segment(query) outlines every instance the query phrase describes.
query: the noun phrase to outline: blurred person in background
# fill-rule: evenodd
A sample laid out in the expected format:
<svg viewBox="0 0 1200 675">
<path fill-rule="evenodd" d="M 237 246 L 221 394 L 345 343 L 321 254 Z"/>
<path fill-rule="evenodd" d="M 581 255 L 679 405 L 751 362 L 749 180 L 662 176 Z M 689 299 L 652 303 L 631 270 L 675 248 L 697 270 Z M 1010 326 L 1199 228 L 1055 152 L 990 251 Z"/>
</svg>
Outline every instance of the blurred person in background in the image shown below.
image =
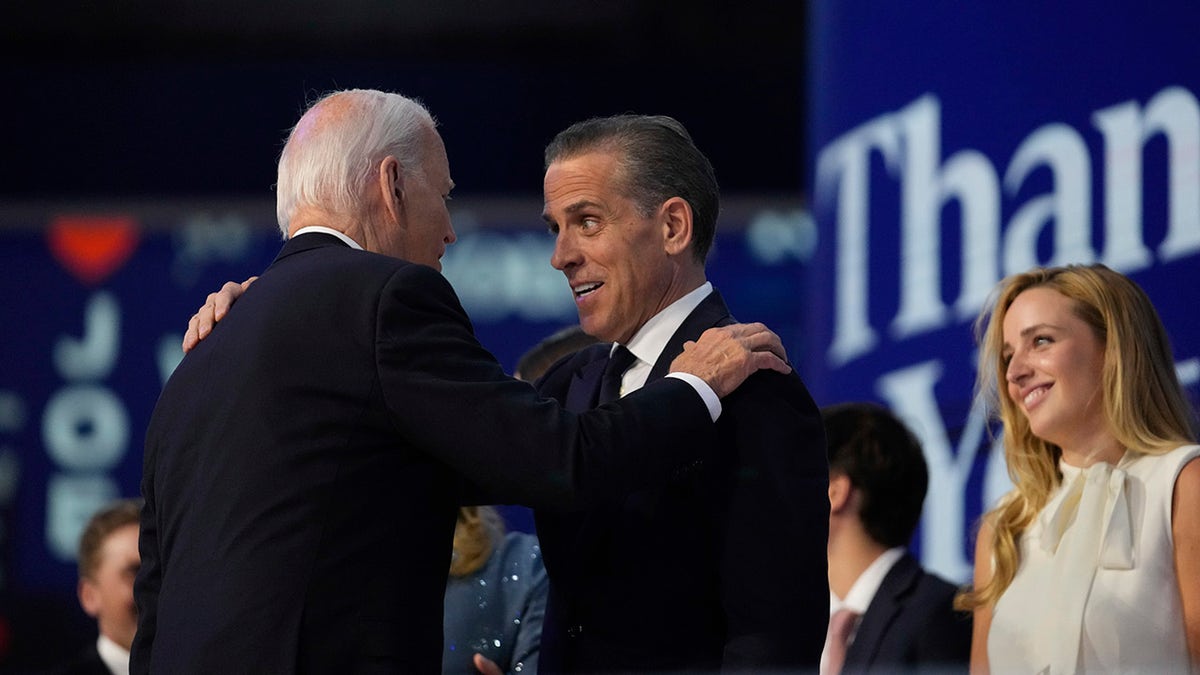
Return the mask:
<svg viewBox="0 0 1200 675">
<path fill-rule="evenodd" d="M 86 613 L 96 619 L 99 632 L 96 642 L 70 662 L 51 672 L 61 675 L 128 675 L 131 646 L 137 626 L 137 612 L 134 601 L 133 584 L 140 565 L 138 546 L 140 499 L 122 499 L 102 509 L 92 516 L 82 532 L 78 554 L 79 580 L 77 590 L 80 603 Z"/>
<path fill-rule="evenodd" d="M 452 557 L 444 602 L 444 650 L 442 671 L 444 675 L 460 675 L 466 673 L 536 673 L 548 583 L 536 536 L 521 532 L 506 532 L 502 516 L 493 506 L 464 506 L 459 509 L 454 536 Z"/>
<path fill-rule="evenodd" d="M 928 484 L 928 470 L 921 446 L 909 429 L 887 409 L 875 404 L 853 402 L 822 407 L 829 451 L 831 515 L 828 548 L 830 588 L 830 625 L 820 671 L 824 675 L 843 673 L 966 672 L 971 644 L 971 614 L 953 610 L 956 586 L 924 570 L 907 549 L 919 522 Z"/>
</svg>

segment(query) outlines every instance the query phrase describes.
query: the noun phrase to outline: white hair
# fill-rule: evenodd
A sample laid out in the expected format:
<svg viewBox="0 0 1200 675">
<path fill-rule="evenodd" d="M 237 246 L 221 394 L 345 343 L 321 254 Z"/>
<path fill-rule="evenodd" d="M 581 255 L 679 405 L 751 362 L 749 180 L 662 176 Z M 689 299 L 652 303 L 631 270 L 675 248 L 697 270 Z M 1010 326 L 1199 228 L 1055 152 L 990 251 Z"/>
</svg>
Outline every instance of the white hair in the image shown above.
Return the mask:
<svg viewBox="0 0 1200 675">
<path fill-rule="evenodd" d="M 290 133 L 279 160 L 276 189 L 278 222 L 285 239 L 289 231 L 289 224 L 299 207 L 312 206 L 333 213 L 359 218 L 363 210 L 362 198 L 369 182 L 376 178 L 375 171 L 385 157 L 395 156 L 405 174 L 421 169 L 423 132 L 436 127 L 436 121 L 419 101 L 398 94 L 372 90 L 355 89 L 329 93 L 311 105 Z M 329 100 L 337 98 L 337 110 L 326 112 Z"/>
</svg>

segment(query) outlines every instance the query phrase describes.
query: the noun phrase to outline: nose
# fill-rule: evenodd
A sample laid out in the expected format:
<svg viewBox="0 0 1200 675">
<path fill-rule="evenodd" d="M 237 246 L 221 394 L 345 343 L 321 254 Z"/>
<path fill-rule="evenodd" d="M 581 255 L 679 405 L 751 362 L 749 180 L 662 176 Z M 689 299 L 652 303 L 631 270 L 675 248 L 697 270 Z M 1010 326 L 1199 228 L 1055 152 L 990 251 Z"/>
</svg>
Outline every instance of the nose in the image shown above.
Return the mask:
<svg viewBox="0 0 1200 675">
<path fill-rule="evenodd" d="M 1018 384 L 1025 379 L 1031 372 L 1027 362 L 1023 355 L 1019 353 L 1013 353 L 1006 368 L 1006 379 L 1009 383 Z"/>
<path fill-rule="evenodd" d="M 447 224 L 447 233 L 443 240 L 447 246 L 452 244 L 457 241 L 457 236 L 453 226 L 452 222 L 448 221 Z"/>
<path fill-rule="evenodd" d="M 578 249 L 564 230 L 560 230 L 556 237 L 554 249 L 551 258 L 551 264 L 556 270 L 564 271 L 568 268 L 579 264 L 581 260 L 579 254 Z"/>
</svg>

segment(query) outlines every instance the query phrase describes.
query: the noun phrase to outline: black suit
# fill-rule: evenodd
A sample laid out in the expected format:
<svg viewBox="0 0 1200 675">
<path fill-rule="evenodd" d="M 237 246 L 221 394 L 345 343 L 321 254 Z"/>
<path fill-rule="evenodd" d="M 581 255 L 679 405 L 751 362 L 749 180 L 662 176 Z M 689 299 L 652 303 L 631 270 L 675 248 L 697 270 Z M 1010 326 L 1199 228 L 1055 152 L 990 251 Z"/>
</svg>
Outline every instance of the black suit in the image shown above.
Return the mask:
<svg viewBox="0 0 1200 675">
<path fill-rule="evenodd" d="M 753 376 L 726 400 L 715 432 L 704 439 L 704 459 L 679 472 L 670 483 L 562 516 L 537 510 L 535 517 L 551 588 L 543 632 L 540 672 L 680 671 L 817 669 L 827 624 L 828 465 L 821 417 L 798 375 L 763 371 Z M 539 382 L 539 391 L 562 401 L 570 410 L 585 410 L 595 405 L 600 377 L 611 345 L 595 345 L 554 365 Z M 734 321 L 719 294 L 714 291 L 689 315 L 652 368 L 647 384 L 660 380 L 686 340 L 697 339 L 705 329 Z"/>
<path fill-rule="evenodd" d="M 113 675 L 111 671 L 101 657 L 94 640 L 86 649 L 81 652 L 72 660 L 47 672 L 46 675 Z"/>
<path fill-rule="evenodd" d="M 687 384 L 674 380 L 636 401 L 608 406 L 594 414 L 575 415 L 538 396 L 530 385 L 507 378 L 493 357 L 479 345 L 452 289 L 440 274 L 427 267 L 352 249 L 328 234 L 306 234 L 293 238 L 215 331 L 181 362 L 160 397 L 147 431 L 140 547 L 142 562 L 134 593 L 141 613 L 132 656 L 133 673 L 439 673 L 443 598 L 456 511 L 465 479 L 488 486 L 498 498 L 545 508 L 564 508 L 608 490 L 625 491 L 695 455 L 652 441 L 714 428 L 701 399 Z M 659 408 L 678 409 L 682 419 L 656 413 Z"/>
<path fill-rule="evenodd" d="M 842 673 L 885 672 L 966 672 L 969 661 L 972 626 L 971 614 L 952 610 L 952 603 L 957 587 L 923 570 L 917 560 L 906 553 L 889 571 L 860 621 L 854 640 L 847 650 Z"/>
</svg>

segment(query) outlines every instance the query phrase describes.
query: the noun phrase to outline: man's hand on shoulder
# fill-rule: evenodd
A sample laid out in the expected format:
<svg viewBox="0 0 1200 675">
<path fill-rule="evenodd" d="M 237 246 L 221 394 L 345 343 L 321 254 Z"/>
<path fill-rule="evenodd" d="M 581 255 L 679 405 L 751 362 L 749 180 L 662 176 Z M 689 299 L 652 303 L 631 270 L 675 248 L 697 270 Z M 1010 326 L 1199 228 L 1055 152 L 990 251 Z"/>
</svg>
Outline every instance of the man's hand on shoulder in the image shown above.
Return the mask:
<svg viewBox="0 0 1200 675">
<path fill-rule="evenodd" d="M 185 353 L 193 348 L 211 332 L 216 323 L 223 319 L 229 309 L 245 291 L 258 277 L 253 276 L 240 283 L 230 281 L 224 284 L 220 291 L 209 294 L 204 305 L 191 317 L 182 344 L 182 348 Z"/>
<path fill-rule="evenodd" d="M 736 389 L 751 375 L 761 369 L 768 369 L 783 373 L 791 372 L 791 368 L 786 361 L 786 353 L 778 336 L 761 323 L 735 324 L 706 330 L 697 341 L 690 341 L 684 344 L 684 351 L 671 363 L 670 372 L 682 372 L 694 375 L 705 381 L 719 397 L 723 398 Z"/>
</svg>

